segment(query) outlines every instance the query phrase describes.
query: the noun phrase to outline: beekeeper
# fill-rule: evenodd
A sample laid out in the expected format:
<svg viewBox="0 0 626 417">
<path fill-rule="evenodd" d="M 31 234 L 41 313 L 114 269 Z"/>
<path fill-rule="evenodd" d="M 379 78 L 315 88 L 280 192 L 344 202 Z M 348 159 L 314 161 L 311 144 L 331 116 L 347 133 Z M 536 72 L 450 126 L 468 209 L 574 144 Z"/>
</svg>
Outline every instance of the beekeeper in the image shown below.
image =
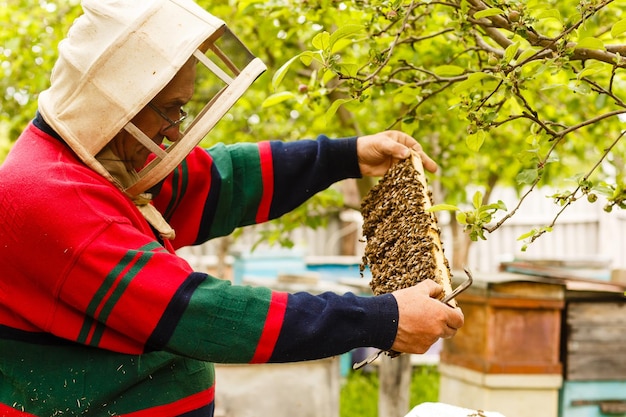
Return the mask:
<svg viewBox="0 0 626 417">
<path fill-rule="evenodd" d="M 214 363 L 256 363 L 301 361 L 327 357 L 365 346 L 419 354 L 440 338 L 450 338 L 463 323 L 462 313 L 434 299 L 442 288 L 430 280 L 412 288 L 376 297 L 329 294 L 287 293 L 241 286 L 193 270 L 189 264 L 175 254 L 174 250 L 229 234 L 236 228 L 277 218 L 340 179 L 384 174 L 392 162 L 408 157 L 410 147 L 421 152 L 429 171 L 437 168 L 413 138 L 399 132 L 386 132 L 355 138 L 303 140 L 294 142 L 264 141 L 201 149 L 199 143 L 265 68 L 219 20 L 190 0 L 83 0 L 84 15 L 77 19 L 60 47 L 49 88 L 40 94 L 38 112 L 16 143 L 0 170 L 0 415 L 21 416 L 88 415 L 212 416 L 214 407 Z M 191 100 L 205 102 L 203 111 L 191 115 L 185 105 Z M 200 75 L 214 84 L 199 96 L 195 84 Z"/>
</svg>

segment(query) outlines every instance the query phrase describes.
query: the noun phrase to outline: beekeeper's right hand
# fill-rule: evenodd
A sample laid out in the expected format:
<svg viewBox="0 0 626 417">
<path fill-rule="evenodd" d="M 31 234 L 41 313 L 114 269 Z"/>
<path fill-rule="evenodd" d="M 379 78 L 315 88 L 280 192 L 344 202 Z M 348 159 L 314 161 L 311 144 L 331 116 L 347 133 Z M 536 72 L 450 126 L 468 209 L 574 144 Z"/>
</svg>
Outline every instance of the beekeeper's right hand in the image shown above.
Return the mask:
<svg viewBox="0 0 626 417">
<path fill-rule="evenodd" d="M 391 349 L 397 352 L 422 354 L 440 338 L 448 339 L 454 336 L 459 328 L 464 325 L 464 316 L 460 308 L 454 308 L 442 302 L 438 299 L 444 288 L 433 280 L 427 279 L 412 287 L 399 290 L 392 293 L 396 299 L 399 311 L 399 319 L 397 335 Z"/>
</svg>

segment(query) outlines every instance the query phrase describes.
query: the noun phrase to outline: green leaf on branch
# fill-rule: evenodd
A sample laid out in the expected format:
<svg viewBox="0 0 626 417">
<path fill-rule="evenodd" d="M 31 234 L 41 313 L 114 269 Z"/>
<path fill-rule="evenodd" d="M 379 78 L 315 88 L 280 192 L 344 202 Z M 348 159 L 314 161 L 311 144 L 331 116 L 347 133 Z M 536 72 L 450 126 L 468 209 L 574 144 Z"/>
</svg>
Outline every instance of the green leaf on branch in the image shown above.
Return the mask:
<svg viewBox="0 0 626 417">
<path fill-rule="evenodd" d="M 359 69 L 358 65 L 349 63 L 345 63 L 347 64 L 343 64 L 339 65 L 339 69 L 342 74 L 345 74 L 351 77 L 356 77 L 358 74 L 358 69 Z"/>
<path fill-rule="evenodd" d="M 605 48 L 603 41 L 597 38 L 593 37 L 588 37 L 581 39 L 577 44 L 575 48 L 576 49 L 585 49 L 600 50 L 604 50 Z"/>
<path fill-rule="evenodd" d="M 290 92 L 279 92 L 268 97 L 263 101 L 262 106 L 264 108 L 270 107 L 278 104 L 287 100 L 291 99 L 295 97 L 295 94 Z"/>
<path fill-rule="evenodd" d="M 587 66 L 581 71 L 578 73 L 577 77 L 579 80 L 585 77 L 597 74 L 600 74 L 604 72 L 606 68 L 606 66 L 601 63 L 597 62 L 593 62 Z"/>
<path fill-rule="evenodd" d="M 588 84 L 584 83 L 576 82 L 571 82 L 568 84 L 568 88 L 572 91 L 579 94 L 586 95 L 592 92 L 591 88 Z"/>
<path fill-rule="evenodd" d="M 535 229 L 533 229 L 519 236 L 517 239 L 519 241 L 526 239 L 536 234 L 537 230 Z"/>
<path fill-rule="evenodd" d="M 325 31 L 323 31 L 315 36 L 312 40 L 312 45 L 316 48 L 323 51 L 329 49 L 330 45 L 330 36 L 329 32 Z"/>
<path fill-rule="evenodd" d="M 443 204 L 437 204 L 432 206 L 428 209 L 425 211 L 429 212 L 448 211 L 456 211 L 460 210 L 457 206 L 449 204 L 445 204 L 441 203 Z"/>
<path fill-rule="evenodd" d="M 544 233 L 548 233 L 553 231 L 553 227 L 548 226 L 544 226 L 538 229 L 533 229 L 521 235 L 517 238 L 518 242 L 523 240 L 529 243 L 533 240 L 537 238 Z M 527 251 L 528 243 L 521 248 L 522 251 Z"/>
<path fill-rule="evenodd" d="M 498 200 L 498 202 L 496 203 L 492 203 L 481 207 L 481 210 L 484 206 L 484 208 L 490 210 L 499 211 L 497 210 L 507 211 L 507 209 L 506 205 L 502 200 Z"/>
<path fill-rule="evenodd" d="M 537 169 L 525 169 L 520 172 L 516 177 L 516 181 L 520 184 L 531 184 L 536 180 L 538 176 L 538 172 Z"/>
<path fill-rule="evenodd" d="M 474 18 L 477 19 L 503 14 L 504 14 L 504 10 L 497 8 L 487 8 L 489 9 L 482 10 L 474 14 Z"/>
<path fill-rule="evenodd" d="M 348 24 L 350 25 L 343 26 L 336 30 L 329 38 L 329 47 L 331 52 L 335 52 L 340 48 L 338 42 L 354 35 L 364 30 L 364 26 L 360 25 Z"/>
<path fill-rule="evenodd" d="M 504 55 L 503 60 L 505 64 L 509 64 L 515 57 L 518 51 L 520 46 L 520 42 L 516 42 L 511 44 L 506 48 Z"/>
<path fill-rule="evenodd" d="M 466 137 L 466 144 L 470 150 L 475 151 L 473 152 L 478 152 L 484 143 L 486 136 L 486 132 L 480 129 L 477 133 L 471 134 Z"/>
<path fill-rule="evenodd" d="M 442 65 L 437 67 L 432 71 L 437 75 L 443 77 L 447 77 L 456 76 L 464 73 L 465 69 L 459 66 L 453 65 Z"/>
<path fill-rule="evenodd" d="M 473 204 L 475 208 L 479 208 L 482 205 L 483 195 L 480 191 L 476 191 L 473 197 Z"/>
<path fill-rule="evenodd" d="M 559 10 L 554 8 L 551 8 L 543 10 L 535 17 L 539 20 L 556 19 L 558 22 L 563 23 L 563 20 L 561 14 Z"/>
<path fill-rule="evenodd" d="M 601 182 L 601 183 L 593 187 L 594 191 L 601 195 L 605 197 L 612 197 L 614 192 L 614 187 L 610 185 L 605 182 Z"/>
<path fill-rule="evenodd" d="M 535 47 L 531 47 L 524 49 L 520 54 L 517 60 L 518 63 L 522 63 L 524 62 L 533 56 L 538 52 L 541 51 L 541 48 Z"/>
<path fill-rule="evenodd" d="M 611 30 L 611 35 L 614 39 L 623 33 L 626 32 L 626 19 L 622 19 L 614 24 Z"/>
<path fill-rule="evenodd" d="M 486 78 L 491 78 L 491 75 L 483 72 L 477 72 L 469 75 L 467 79 L 459 83 L 454 87 L 453 92 L 456 94 L 471 88 Z"/>
<path fill-rule="evenodd" d="M 330 120 L 338 110 L 340 106 L 348 102 L 350 102 L 354 100 L 352 99 L 336 99 L 331 105 L 327 111 L 326 110 L 325 117 L 328 124 Z"/>
<path fill-rule="evenodd" d="M 281 84 L 284 78 L 290 67 L 296 60 L 300 59 L 304 64 L 308 66 L 316 56 L 319 56 L 319 53 L 308 51 L 304 51 L 290 59 L 277 70 L 274 74 L 272 78 L 272 86 L 275 91 L 280 84 Z"/>
</svg>

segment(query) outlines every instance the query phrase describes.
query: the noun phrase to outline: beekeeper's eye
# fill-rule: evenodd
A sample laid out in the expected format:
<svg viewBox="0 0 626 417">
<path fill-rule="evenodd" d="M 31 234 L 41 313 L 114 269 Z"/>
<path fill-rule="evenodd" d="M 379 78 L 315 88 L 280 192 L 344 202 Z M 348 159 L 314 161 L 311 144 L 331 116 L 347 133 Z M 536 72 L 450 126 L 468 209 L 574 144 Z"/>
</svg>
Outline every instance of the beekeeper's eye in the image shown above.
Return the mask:
<svg viewBox="0 0 626 417">
<path fill-rule="evenodd" d="M 188 113 L 181 107 L 168 107 L 161 110 L 158 106 L 151 102 L 147 105 L 165 120 L 168 122 L 168 126 L 162 129 L 163 131 L 171 129 L 171 128 L 180 126 L 188 117 Z M 174 120 L 170 118 L 167 113 L 171 114 L 174 110 L 174 114 L 178 113 L 178 117 Z"/>
</svg>

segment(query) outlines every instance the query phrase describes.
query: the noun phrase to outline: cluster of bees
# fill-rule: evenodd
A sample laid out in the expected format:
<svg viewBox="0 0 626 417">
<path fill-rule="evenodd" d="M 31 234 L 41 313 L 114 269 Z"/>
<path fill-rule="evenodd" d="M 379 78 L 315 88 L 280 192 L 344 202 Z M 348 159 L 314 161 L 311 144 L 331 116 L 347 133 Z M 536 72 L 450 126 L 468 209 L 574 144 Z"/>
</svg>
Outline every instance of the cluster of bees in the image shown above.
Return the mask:
<svg viewBox="0 0 626 417">
<path fill-rule="evenodd" d="M 364 218 L 363 233 L 366 244 L 361 266 L 361 272 L 368 266 L 372 274 L 370 286 L 375 295 L 392 292 L 399 289 L 415 285 L 425 279 L 437 277 L 436 264 L 433 253 L 436 243 L 432 235 L 439 237 L 440 232 L 434 214 L 425 210 L 424 203 L 427 198 L 432 206 L 432 195 L 419 177 L 424 173 L 419 173 L 413 166 L 410 158 L 393 165 L 386 174 L 369 192 L 361 202 L 361 212 Z"/>
</svg>

